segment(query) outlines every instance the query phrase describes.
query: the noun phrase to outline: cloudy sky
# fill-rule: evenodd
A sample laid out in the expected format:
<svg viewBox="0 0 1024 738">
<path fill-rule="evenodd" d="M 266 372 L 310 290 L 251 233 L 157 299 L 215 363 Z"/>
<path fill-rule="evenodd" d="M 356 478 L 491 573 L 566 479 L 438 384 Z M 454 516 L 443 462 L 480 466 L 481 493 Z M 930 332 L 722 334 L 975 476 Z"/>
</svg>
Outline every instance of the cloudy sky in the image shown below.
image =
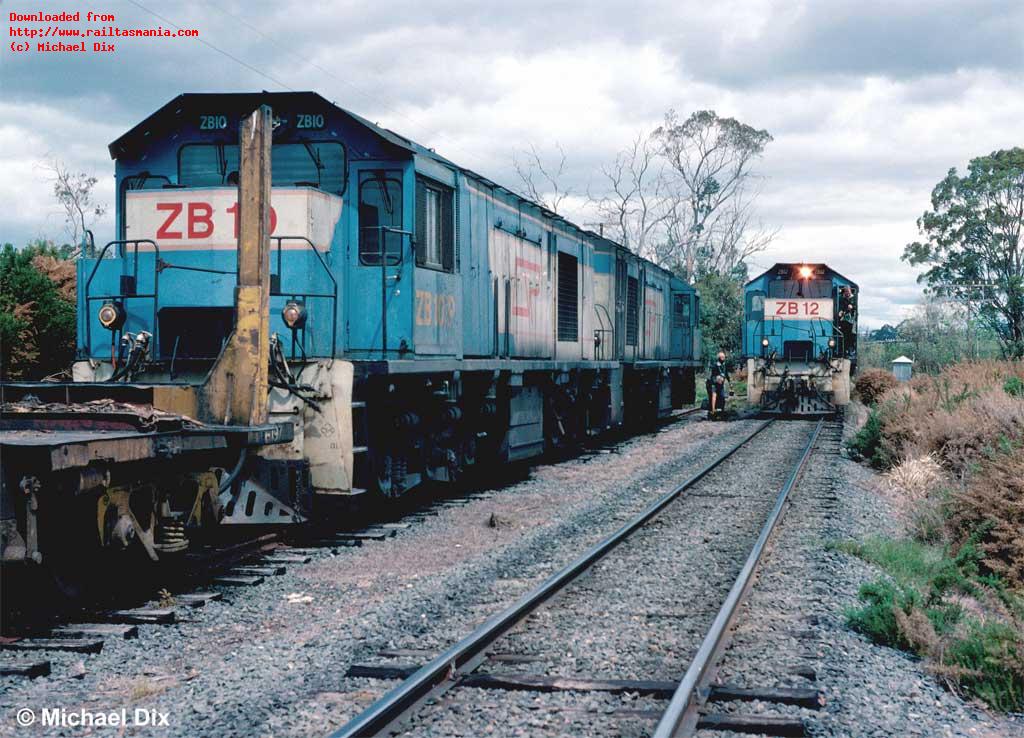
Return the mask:
<svg viewBox="0 0 1024 738">
<path fill-rule="evenodd" d="M 1024 4 L 1017 0 L 770 0 L 563 2 L 557 0 L 364 2 L 108 0 L 102 3 L 0 1 L 5 26 L 11 12 L 98 10 L 115 14 L 119 27 L 177 26 L 200 29 L 200 39 L 118 39 L 116 53 L 63 56 L 0 50 L 0 240 L 21 243 L 35 237 L 61 238 L 62 224 L 42 164 L 53 157 L 100 177 L 99 200 L 113 205 L 113 169 L 105 145 L 179 92 L 309 89 L 421 142 L 499 182 L 515 185 L 511 154 L 533 144 L 543 151 L 560 144 L 567 154 L 568 184 L 580 193 L 599 182 L 598 168 L 639 133 L 656 127 L 668 107 L 682 114 L 706 108 L 770 131 L 774 137 L 757 169 L 765 179 L 759 207 L 762 220 L 781 231 L 769 251 L 754 258 L 753 270 L 780 260 L 824 260 L 862 285 L 862 320 L 871 325 L 898 320 L 919 295 L 914 272 L 898 260 L 904 244 L 916 238 L 915 220 L 928 205 L 930 189 L 953 165 L 962 169 L 971 157 L 1024 143 Z M 112 237 L 110 217 L 97 224 L 98 239 Z"/>
</svg>

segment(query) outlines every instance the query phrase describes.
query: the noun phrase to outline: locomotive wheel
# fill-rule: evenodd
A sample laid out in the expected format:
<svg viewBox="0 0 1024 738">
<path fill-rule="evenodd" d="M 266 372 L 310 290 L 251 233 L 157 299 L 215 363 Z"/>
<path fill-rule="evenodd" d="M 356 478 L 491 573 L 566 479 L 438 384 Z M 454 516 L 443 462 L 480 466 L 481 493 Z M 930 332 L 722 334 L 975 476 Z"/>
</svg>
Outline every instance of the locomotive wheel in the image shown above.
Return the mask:
<svg viewBox="0 0 1024 738">
<path fill-rule="evenodd" d="M 392 480 L 392 460 L 390 455 L 385 455 L 379 461 L 379 463 L 374 465 L 375 469 L 375 473 L 374 477 L 377 489 L 381 496 L 389 499 L 399 496 L 393 493 L 394 487 Z"/>
</svg>

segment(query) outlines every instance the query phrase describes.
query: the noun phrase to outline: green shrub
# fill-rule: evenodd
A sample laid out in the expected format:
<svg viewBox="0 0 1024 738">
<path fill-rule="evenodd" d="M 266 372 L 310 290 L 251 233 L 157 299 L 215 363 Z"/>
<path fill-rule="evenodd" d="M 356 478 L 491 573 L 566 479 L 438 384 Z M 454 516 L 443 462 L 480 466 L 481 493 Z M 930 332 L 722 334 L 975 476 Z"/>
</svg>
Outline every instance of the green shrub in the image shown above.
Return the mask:
<svg viewBox="0 0 1024 738">
<path fill-rule="evenodd" d="M 994 622 L 983 623 L 970 619 L 967 623 L 967 634 L 950 644 L 945 655 L 946 663 L 955 667 L 954 673 L 960 685 L 965 691 L 978 697 L 993 707 L 1005 711 L 1020 710 L 1024 705 L 1024 642 L 1021 635 L 1008 625 Z"/>
<path fill-rule="evenodd" d="M 851 627 L 867 636 L 876 643 L 908 650 L 913 646 L 906 638 L 897 621 L 897 611 L 909 615 L 913 608 L 920 604 L 920 596 L 914 588 L 900 586 L 887 579 L 880 579 L 862 584 L 858 592 L 858 598 L 866 603 L 863 607 L 849 609 L 846 614 L 848 623 Z"/>
<path fill-rule="evenodd" d="M 18 250 L 6 243 L 0 250 L 0 379 L 38 379 L 69 368 L 75 352 L 76 314 L 74 276 L 74 262 L 66 260 L 67 248 L 58 249 L 44 243 L 38 243 Z"/>
<path fill-rule="evenodd" d="M 847 444 L 848 450 L 853 458 L 866 461 L 876 468 L 885 468 L 888 464 L 888 455 L 882 443 L 883 437 L 883 426 L 881 417 L 877 410 L 872 408 L 865 423 Z"/>
<path fill-rule="evenodd" d="M 986 531 L 978 530 L 952 556 L 949 549 L 908 539 L 892 540 L 874 536 L 862 542 L 842 541 L 828 547 L 849 553 L 882 567 L 889 576 L 863 584 L 857 594 L 863 605 L 846 611 L 848 625 L 877 643 L 910 651 L 929 660 L 929 668 L 966 692 L 1003 711 L 1024 709 L 1024 630 L 1020 626 L 1021 603 L 996 577 L 981 574 L 985 554 L 981 547 Z M 963 595 L 971 596 L 976 605 L 994 596 L 1006 607 L 995 611 L 1002 614 L 984 621 L 965 613 Z"/>
<path fill-rule="evenodd" d="M 1024 382 L 1018 376 L 1010 376 L 1004 381 L 1003 388 L 1006 393 L 1011 396 L 1018 397 L 1024 396 Z"/>
</svg>

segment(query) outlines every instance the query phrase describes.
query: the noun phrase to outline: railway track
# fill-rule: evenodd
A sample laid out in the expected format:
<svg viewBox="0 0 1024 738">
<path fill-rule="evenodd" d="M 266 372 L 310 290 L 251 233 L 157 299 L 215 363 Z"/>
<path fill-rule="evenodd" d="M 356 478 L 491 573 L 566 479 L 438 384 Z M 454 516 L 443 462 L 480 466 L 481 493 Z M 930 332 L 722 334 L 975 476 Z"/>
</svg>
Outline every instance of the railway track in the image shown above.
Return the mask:
<svg viewBox="0 0 1024 738">
<path fill-rule="evenodd" d="M 331 738 L 384 734 L 400 731 L 431 735 L 470 735 L 497 730 L 509 715 L 525 711 L 534 715 L 526 721 L 537 735 L 553 727 L 545 713 L 560 713 L 562 733 L 583 730 L 589 735 L 624 734 L 622 719 L 636 723 L 636 733 L 663 736 L 690 734 L 698 727 L 699 708 L 707 700 L 773 700 L 802 705 L 820 704 L 818 693 L 809 689 L 733 690 L 709 687 L 738 609 L 751 588 L 758 567 L 791 493 L 819 438 L 825 421 L 794 431 L 795 423 L 774 426 L 780 433 L 801 436 L 781 451 L 765 431 L 774 423 L 768 420 L 587 551 L 424 665 L 392 661 L 424 654 L 413 649 L 396 649 L 379 655 L 386 662 L 354 664 L 348 677 L 403 680 L 333 734 Z M 667 601 L 656 596 L 642 602 L 643 585 L 659 578 L 662 592 L 673 573 L 693 565 L 682 556 L 701 548 L 720 548 L 703 562 L 714 575 L 702 580 L 718 599 L 709 607 L 709 593 L 683 588 Z M 677 507 L 683 500 L 717 510 L 719 536 L 693 540 Z M 724 485 L 723 477 L 744 466 L 772 468 L 764 459 L 773 450 L 787 461 L 760 477 L 764 487 L 749 494 Z M 709 622 L 700 640 L 674 631 L 664 639 L 644 626 L 653 619 L 679 623 L 692 617 Z M 595 631 L 614 632 L 619 641 L 611 651 L 587 654 Z M 637 660 L 613 663 L 610 674 L 580 676 L 581 666 L 605 672 L 620 653 L 633 650 Z M 795 721 L 777 721 L 778 735 L 795 734 Z M 723 728 L 749 732 L 735 716 Z M 656 613 L 639 611 L 674 605 L 674 611 Z"/>
<path fill-rule="evenodd" d="M 17 656 L 54 651 L 98 653 L 107 638 L 136 638 L 139 627 L 163 627 L 188 618 L 188 610 L 222 598 L 232 591 L 260 585 L 269 577 L 284 575 L 288 568 L 307 564 L 319 553 L 331 555 L 341 548 L 359 546 L 368 541 L 386 541 L 445 509 L 492 498 L 493 492 L 475 485 L 454 495 L 439 489 L 409 500 L 399 500 L 386 511 L 363 513 L 340 529 L 316 527 L 299 531 L 285 529 L 223 544 L 208 546 L 187 555 L 183 569 L 154 576 L 155 586 L 122 592 L 116 600 L 106 599 L 68 610 L 45 609 L 46 601 L 41 599 L 22 612 L 8 613 L 0 639 L 0 652 Z M 0 675 L 31 678 L 50 674 L 50 661 L 43 660 L 9 659 L 0 654 Z M 700 417 L 700 408 L 684 410 L 659 427 Z M 581 457 L 606 451 L 611 442 L 605 441 L 584 451 Z"/>
</svg>

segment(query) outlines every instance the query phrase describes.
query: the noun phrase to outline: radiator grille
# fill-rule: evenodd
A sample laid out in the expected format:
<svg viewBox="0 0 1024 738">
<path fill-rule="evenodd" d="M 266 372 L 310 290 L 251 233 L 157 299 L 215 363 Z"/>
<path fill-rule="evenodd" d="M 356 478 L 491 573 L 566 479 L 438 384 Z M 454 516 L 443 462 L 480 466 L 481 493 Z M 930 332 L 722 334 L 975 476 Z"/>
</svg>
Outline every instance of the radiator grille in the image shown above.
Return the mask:
<svg viewBox="0 0 1024 738">
<path fill-rule="evenodd" d="M 563 252 L 558 252 L 558 341 L 578 342 L 578 265 L 577 258 Z"/>
<path fill-rule="evenodd" d="M 638 279 L 628 276 L 627 283 L 626 328 L 626 345 L 637 345 L 639 321 L 638 286 Z"/>
</svg>

